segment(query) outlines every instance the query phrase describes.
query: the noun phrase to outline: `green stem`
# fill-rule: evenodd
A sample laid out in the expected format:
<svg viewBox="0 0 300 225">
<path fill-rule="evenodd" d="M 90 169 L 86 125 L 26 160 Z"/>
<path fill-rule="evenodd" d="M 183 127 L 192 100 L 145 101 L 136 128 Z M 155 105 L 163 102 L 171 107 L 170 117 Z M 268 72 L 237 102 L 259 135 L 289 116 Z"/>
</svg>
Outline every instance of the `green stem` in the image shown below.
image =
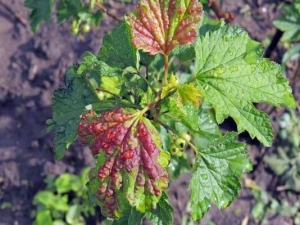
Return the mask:
<svg viewBox="0 0 300 225">
<path fill-rule="evenodd" d="M 170 131 L 174 134 L 178 136 L 180 138 L 184 139 L 197 155 L 198 151 L 198 150 L 196 146 L 192 143 L 191 142 L 191 141 L 184 137 L 183 137 L 179 134 L 178 133 L 176 130 L 172 128 L 168 125 L 164 123 L 164 122 L 157 118 L 155 118 L 154 121 L 166 128 L 166 129 Z"/>
<path fill-rule="evenodd" d="M 164 75 L 163 82 L 163 86 L 166 86 L 168 82 L 168 77 L 169 63 L 168 55 L 165 55 L 164 57 L 165 61 L 164 66 Z"/>
</svg>

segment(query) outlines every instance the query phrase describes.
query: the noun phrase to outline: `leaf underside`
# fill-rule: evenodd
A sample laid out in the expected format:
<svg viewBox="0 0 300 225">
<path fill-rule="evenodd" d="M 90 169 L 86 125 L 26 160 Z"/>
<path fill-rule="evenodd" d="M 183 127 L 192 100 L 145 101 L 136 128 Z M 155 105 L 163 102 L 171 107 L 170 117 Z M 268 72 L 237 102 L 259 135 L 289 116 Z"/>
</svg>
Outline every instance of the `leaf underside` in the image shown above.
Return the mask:
<svg viewBox="0 0 300 225">
<path fill-rule="evenodd" d="M 150 122 L 145 118 L 136 118 L 133 112 L 126 112 L 121 108 L 117 108 L 111 111 L 104 112 L 99 118 L 92 110 L 82 116 L 78 130 L 79 140 L 83 143 L 87 143 L 96 157 L 98 167 L 93 169 L 91 175 L 90 187 L 93 193 L 97 196 L 99 205 L 106 216 L 113 218 L 121 217 L 129 205 L 144 213 L 150 210 L 155 209 L 162 193 L 168 184 L 168 175 L 166 169 L 169 162 L 169 154 L 161 149 L 161 143 L 156 130 Z"/>
<path fill-rule="evenodd" d="M 161 0 L 157 1 L 151 0 L 142 0 L 140 4 L 137 7 L 137 12 L 129 15 L 127 21 L 130 25 L 132 36 L 133 37 L 132 42 L 138 49 L 142 49 L 152 55 L 160 53 L 167 55 L 178 45 L 182 45 L 192 43 L 197 36 L 197 26 L 201 20 L 202 6 L 197 0 L 190 0 L 186 1 L 180 0 Z"/>
</svg>

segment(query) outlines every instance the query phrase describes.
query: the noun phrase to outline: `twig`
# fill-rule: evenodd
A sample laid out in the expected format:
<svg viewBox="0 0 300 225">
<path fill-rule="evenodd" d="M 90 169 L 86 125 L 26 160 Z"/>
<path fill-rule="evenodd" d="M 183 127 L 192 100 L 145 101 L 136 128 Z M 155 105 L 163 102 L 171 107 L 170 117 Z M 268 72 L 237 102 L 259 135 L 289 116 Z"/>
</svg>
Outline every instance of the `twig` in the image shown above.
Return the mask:
<svg viewBox="0 0 300 225">
<path fill-rule="evenodd" d="M 226 12 L 222 11 L 222 10 L 216 1 L 217 0 L 209 0 L 208 6 L 213 10 L 219 19 L 224 18 L 227 23 L 228 23 L 232 22 L 235 18 L 235 15 L 231 12 Z"/>
<path fill-rule="evenodd" d="M 275 49 L 281 38 L 283 34 L 283 32 L 277 29 L 276 30 L 276 31 L 272 39 L 270 44 L 267 48 L 264 54 L 265 59 L 266 58 L 270 58 L 272 53 Z"/>
<path fill-rule="evenodd" d="M 100 3 L 96 2 L 95 5 L 97 7 L 109 16 L 116 20 L 116 21 L 120 22 L 123 20 L 119 18 L 115 15 L 108 11 L 106 7 Z"/>
</svg>

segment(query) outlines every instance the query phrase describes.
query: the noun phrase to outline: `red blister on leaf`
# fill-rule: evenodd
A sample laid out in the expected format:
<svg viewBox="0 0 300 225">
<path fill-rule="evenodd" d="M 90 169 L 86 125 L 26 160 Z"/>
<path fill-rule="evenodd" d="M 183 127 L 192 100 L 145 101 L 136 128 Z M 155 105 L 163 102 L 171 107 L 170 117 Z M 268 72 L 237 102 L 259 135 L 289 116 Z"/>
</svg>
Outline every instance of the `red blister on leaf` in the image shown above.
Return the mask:
<svg viewBox="0 0 300 225">
<path fill-rule="evenodd" d="M 79 142 L 88 144 L 94 155 L 99 156 L 97 173 L 94 169 L 93 179 L 97 181 L 97 188 L 91 191 L 97 196 L 98 202 L 101 207 L 103 213 L 107 216 L 112 218 L 119 217 L 126 205 L 134 206 L 140 211 L 145 212 L 156 207 L 163 190 L 167 187 L 169 181 L 166 169 L 169 162 L 169 154 L 161 149 L 161 143 L 157 132 L 149 120 L 136 114 L 126 112 L 120 107 L 108 112 L 104 112 L 99 118 L 94 111 L 90 111 L 82 115 L 78 128 Z"/>
<path fill-rule="evenodd" d="M 196 0 L 142 0 L 140 4 L 137 7 L 137 11 L 128 16 L 127 21 L 130 25 L 132 36 L 132 42 L 138 49 L 142 49 L 152 55 L 160 53 L 167 55 L 178 45 L 184 45 L 190 43 L 192 43 L 197 36 L 197 26 L 201 19 L 202 9 L 202 5 Z"/>
</svg>

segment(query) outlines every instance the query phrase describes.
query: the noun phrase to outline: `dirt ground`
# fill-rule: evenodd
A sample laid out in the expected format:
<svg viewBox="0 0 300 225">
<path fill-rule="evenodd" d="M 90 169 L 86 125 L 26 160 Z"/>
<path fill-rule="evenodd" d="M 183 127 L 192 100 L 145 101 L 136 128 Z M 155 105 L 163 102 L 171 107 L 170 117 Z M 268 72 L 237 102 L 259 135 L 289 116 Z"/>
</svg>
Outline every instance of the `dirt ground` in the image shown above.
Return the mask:
<svg viewBox="0 0 300 225">
<path fill-rule="evenodd" d="M 10 203 L 11 207 L 0 211 L 0 225 L 28 225 L 33 224 L 29 214 L 33 208 L 32 199 L 36 192 L 44 187 L 43 178 L 50 174 L 59 174 L 65 172 L 78 173 L 85 165 L 92 165 L 93 160 L 89 150 L 76 142 L 61 161 L 55 161 L 52 152 L 52 134 L 45 134 L 45 121 L 51 117 L 51 99 L 54 90 L 63 85 L 64 72 L 69 65 L 80 62 L 82 54 L 87 51 L 97 53 L 100 47 L 102 38 L 116 23 L 110 17 L 105 18 L 99 28 L 93 28 L 92 32 L 81 38 L 71 36 L 68 23 L 58 25 L 53 21 L 48 24 L 43 24 L 36 34 L 32 33 L 29 26 L 28 18 L 29 10 L 23 7 L 23 1 L 17 0 L 0 0 L 0 128 L 0 205 L 4 202 Z M 280 1 L 267 1 L 225 0 L 221 2 L 221 9 L 233 12 L 237 16 L 233 23 L 245 28 L 253 39 L 262 41 L 275 32 L 272 22 L 280 13 L 280 9 L 277 7 Z M 240 225 L 244 219 L 248 216 L 254 200 L 249 191 L 246 189 L 241 192 L 240 196 L 228 209 L 221 211 L 213 207 L 201 224 L 209 224 L 208 221 L 212 221 L 217 225 Z M 172 183 L 170 189 L 170 200 L 176 210 L 174 214 L 174 225 L 180 225 L 182 217 L 186 214 L 188 195 L 187 190 L 189 175 L 183 175 L 180 179 Z M 261 186 L 269 189 L 274 176 L 263 167 L 259 166 L 255 172 L 248 175 Z M 110 2 L 110 6 L 114 6 L 114 12 L 120 15 L 131 9 L 133 4 L 129 5 L 117 2 Z M 269 225 L 278 225 L 293 224 L 289 220 L 278 216 L 269 220 Z M 254 163 L 260 149 L 254 146 L 250 152 Z M 282 50 L 278 47 L 273 56 L 275 60 L 282 54 Z M 278 116 L 275 112 L 273 116 L 275 121 Z M 250 220 L 248 224 L 257 224 Z"/>
</svg>

